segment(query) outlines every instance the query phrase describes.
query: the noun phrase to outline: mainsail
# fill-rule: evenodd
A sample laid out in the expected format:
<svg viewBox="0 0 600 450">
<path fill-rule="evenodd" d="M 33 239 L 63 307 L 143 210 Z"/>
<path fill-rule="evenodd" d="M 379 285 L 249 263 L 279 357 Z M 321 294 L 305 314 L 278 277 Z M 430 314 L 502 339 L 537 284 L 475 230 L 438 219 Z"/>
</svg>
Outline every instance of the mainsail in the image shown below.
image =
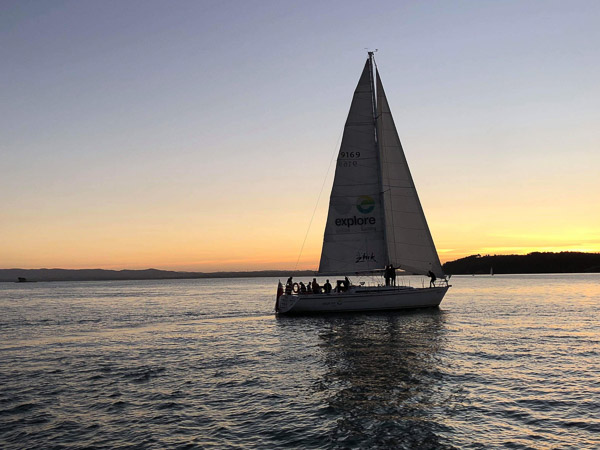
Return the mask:
<svg viewBox="0 0 600 450">
<path fill-rule="evenodd" d="M 345 126 L 337 161 L 334 183 L 332 189 L 319 269 L 320 273 L 351 273 L 380 269 L 387 263 L 387 256 L 384 235 L 384 222 L 381 195 L 380 169 L 374 124 L 374 97 L 371 65 L 371 61 L 367 60 L 355 91 Z"/>
<path fill-rule="evenodd" d="M 440 278 L 444 275 L 406 160 L 380 79 L 370 56 L 366 63 L 355 91 L 343 134 L 331 196 L 319 269 L 319 273 L 350 273 L 365 272 L 381 269 L 390 264 L 411 273 L 427 274 L 430 270 Z M 377 96 L 373 77 L 376 76 Z"/>
</svg>

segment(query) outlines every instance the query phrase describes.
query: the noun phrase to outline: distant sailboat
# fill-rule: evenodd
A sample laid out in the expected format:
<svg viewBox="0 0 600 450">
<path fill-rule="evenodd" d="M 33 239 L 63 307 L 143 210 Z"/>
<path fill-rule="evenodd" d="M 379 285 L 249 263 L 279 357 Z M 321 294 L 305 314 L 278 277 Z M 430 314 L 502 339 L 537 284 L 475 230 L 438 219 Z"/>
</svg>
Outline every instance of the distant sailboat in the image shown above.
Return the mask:
<svg viewBox="0 0 600 450">
<path fill-rule="evenodd" d="M 490 269 L 490 275 L 493 276 L 494 275 L 494 271 L 492 266 Z"/>
<path fill-rule="evenodd" d="M 449 288 L 402 148 L 373 56 L 370 52 L 355 91 L 343 134 L 330 201 L 319 268 L 319 275 L 345 275 L 373 273 L 391 265 L 409 274 L 429 275 L 432 279 L 430 287 L 416 288 L 405 286 L 348 286 L 347 281 L 331 293 L 296 294 L 296 285 L 287 287 L 284 295 L 280 285 L 275 308 L 279 314 L 345 311 L 387 310 L 438 306 Z"/>
</svg>

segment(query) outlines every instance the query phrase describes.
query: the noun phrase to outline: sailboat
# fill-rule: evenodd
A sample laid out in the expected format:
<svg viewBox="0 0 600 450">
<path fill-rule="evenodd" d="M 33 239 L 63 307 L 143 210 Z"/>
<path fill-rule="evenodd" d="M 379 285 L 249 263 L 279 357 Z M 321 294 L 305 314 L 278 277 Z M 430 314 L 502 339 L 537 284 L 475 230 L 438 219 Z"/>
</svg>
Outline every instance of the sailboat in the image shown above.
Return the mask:
<svg viewBox="0 0 600 450">
<path fill-rule="evenodd" d="M 348 278 L 338 280 L 336 288 L 326 293 L 320 292 L 304 294 L 289 279 L 285 291 L 279 283 L 275 309 L 278 314 L 297 314 L 354 311 L 375 311 L 438 306 L 449 288 L 448 280 L 443 271 L 396 129 L 375 61 L 373 52 L 369 52 L 351 103 L 340 147 L 330 200 L 318 273 L 323 276 L 379 274 L 390 265 L 406 273 L 431 276 L 429 287 L 352 285 Z"/>
</svg>

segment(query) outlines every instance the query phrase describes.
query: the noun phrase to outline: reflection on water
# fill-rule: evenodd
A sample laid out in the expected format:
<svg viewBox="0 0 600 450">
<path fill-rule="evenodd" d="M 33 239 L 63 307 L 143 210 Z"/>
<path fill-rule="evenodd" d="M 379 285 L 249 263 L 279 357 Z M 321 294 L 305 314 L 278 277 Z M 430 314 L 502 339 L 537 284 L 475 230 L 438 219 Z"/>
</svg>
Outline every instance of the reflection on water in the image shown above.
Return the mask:
<svg viewBox="0 0 600 450">
<path fill-rule="evenodd" d="M 344 316 L 325 318 L 319 336 L 321 342 L 319 346 L 325 358 L 327 371 L 316 389 L 326 392 L 326 400 L 334 416 L 338 417 L 332 436 L 333 441 L 343 447 L 368 447 L 373 446 L 419 448 L 443 448 L 439 435 L 445 428 L 435 417 L 448 406 L 448 393 L 442 390 L 443 376 L 439 369 L 440 353 L 446 340 L 445 313 L 438 308 L 410 313 L 367 314 L 354 317 Z"/>
</svg>

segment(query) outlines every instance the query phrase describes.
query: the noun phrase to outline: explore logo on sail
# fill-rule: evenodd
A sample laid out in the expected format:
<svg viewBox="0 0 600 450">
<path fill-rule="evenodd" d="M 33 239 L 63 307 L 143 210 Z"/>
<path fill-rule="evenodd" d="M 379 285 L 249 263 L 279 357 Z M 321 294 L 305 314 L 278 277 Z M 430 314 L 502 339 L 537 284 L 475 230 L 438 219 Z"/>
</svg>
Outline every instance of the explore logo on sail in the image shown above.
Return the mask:
<svg viewBox="0 0 600 450">
<path fill-rule="evenodd" d="M 357 202 L 356 206 L 359 212 L 363 214 L 367 214 L 372 212 L 374 210 L 375 206 L 375 202 L 373 198 L 369 196 L 365 195 L 362 195 L 357 198 Z"/>
<path fill-rule="evenodd" d="M 360 217 L 355 216 L 347 218 L 339 218 L 335 220 L 335 226 L 344 226 L 348 228 L 356 226 L 375 225 L 376 221 L 375 217 Z"/>
<path fill-rule="evenodd" d="M 354 227 L 358 226 L 364 231 L 376 229 L 375 228 L 377 221 L 375 217 L 361 217 L 355 215 L 351 217 L 344 217 L 335 219 L 335 225 L 338 227 L 344 227 L 348 229 Z M 369 214 L 375 209 L 376 203 L 372 197 L 366 195 L 362 195 L 356 198 L 356 209 L 363 214 Z"/>
</svg>

